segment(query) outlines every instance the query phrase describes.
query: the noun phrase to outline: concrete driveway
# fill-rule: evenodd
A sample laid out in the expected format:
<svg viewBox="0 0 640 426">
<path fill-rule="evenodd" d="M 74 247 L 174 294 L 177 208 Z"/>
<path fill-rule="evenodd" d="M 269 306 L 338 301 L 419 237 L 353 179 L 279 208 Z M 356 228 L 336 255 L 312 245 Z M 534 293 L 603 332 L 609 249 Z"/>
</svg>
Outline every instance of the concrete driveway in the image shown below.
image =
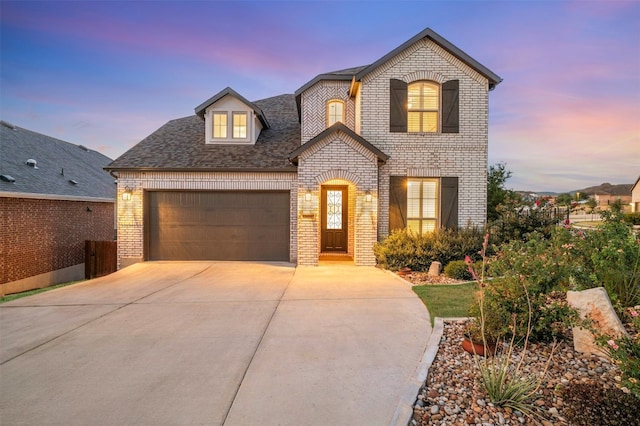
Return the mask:
<svg viewBox="0 0 640 426">
<path fill-rule="evenodd" d="M 431 330 L 426 309 L 407 284 L 388 273 L 372 268 L 338 265 L 304 268 L 285 263 L 217 262 L 151 262 L 134 265 L 109 276 L 0 305 L 0 421 L 4 425 L 389 425 L 424 353 Z"/>
</svg>

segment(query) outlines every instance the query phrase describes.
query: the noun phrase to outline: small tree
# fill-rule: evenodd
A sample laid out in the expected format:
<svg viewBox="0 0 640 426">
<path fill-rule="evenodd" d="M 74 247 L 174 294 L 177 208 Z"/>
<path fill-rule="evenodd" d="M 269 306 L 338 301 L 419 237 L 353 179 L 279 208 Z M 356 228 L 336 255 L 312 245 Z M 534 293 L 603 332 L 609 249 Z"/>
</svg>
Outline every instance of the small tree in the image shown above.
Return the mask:
<svg viewBox="0 0 640 426">
<path fill-rule="evenodd" d="M 492 221 L 498 219 L 500 215 L 498 207 L 504 204 L 507 199 L 515 195 L 513 191 L 505 189 L 505 181 L 512 176 L 512 172 L 506 169 L 506 163 L 497 163 L 497 164 L 489 166 L 487 178 L 487 217 L 489 221 Z"/>
<path fill-rule="evenodd" d="M 570 194 L 566 193 L 562 193 L 557 196 L 557 200 L 556 201 L 558 205 L 563 206 L 570 206 L 572 201 L 572 198 Z"/>
</svg>

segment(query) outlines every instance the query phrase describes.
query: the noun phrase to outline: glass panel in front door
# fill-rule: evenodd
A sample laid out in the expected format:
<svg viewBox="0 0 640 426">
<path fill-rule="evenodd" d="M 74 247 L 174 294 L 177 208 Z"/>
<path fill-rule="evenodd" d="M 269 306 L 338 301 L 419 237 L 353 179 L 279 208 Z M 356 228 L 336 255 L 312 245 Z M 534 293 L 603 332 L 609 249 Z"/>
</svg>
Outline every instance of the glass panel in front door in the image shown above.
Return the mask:
<svg viewBox="0 0 640 426">
<path fill-rule="evenodd" d="M 327 207 L 326 211 L 327 217 L 327 229 L 342 229 L 342 190 L 327 190 Z"/>
</svg>

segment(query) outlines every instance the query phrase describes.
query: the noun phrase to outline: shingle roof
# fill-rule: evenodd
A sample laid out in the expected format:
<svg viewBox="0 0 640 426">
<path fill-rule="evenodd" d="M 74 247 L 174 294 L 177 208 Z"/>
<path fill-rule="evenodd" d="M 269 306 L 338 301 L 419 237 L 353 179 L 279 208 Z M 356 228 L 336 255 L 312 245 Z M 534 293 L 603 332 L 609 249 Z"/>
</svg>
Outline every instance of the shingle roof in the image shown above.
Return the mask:
<svg viewBox="0 0 640 426">
<path fill-rule="evenodd" d="M 270 127 L 262 130 L 255 145 L 205 144 L 205 122 L 196 115 L 170 121 L 107 166 L 108 170 L 141 169 L 187 170 L 198 171 L 214 170 L 261 171 L 293 171 L 297 169 L 288 161 L 288 154 L 300 146 L 301 140 L 294 96 L 287 94 L 253 102 L 254 105 L 263 111 L 269 122 Z"/>
<path fill-rule="evenodd" d="M 0 180 L 0 191 L 4 196 L 8 193 L 36 194 L 50 196 L 115 199 L 116 189 L 113 177 L 102 168 L 112 160 L 99 152 L 3 122 L 0 126 L 0 175 L 13 177 L 16 182 L 8 182 L 4 179 Z M 25 163 L 30 159 L 36 160 L 37 168 L 31 167 Z"/>
</svg>

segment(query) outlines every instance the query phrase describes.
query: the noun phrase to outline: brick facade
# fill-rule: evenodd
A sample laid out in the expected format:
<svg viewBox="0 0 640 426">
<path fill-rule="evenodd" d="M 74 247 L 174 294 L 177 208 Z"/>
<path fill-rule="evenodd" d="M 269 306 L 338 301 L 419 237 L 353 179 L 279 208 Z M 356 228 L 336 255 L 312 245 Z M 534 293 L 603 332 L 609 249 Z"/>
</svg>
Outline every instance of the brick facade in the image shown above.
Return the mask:
<svg viewBox="0 0 640 426">
<path fill-rule="evenodd" d="M 290 191 L 290 261 L 295 263 L 297 256 L 297 177 L 295 173 L 265 173 L 219 172 L 130 172 L 120 171 L 118 178 L 118 268 L 144 260 L 144 222 L 143 218 L 144 196 L 145 191 L 152 190 L 239 190 Z M 122 194 L 128 188 L 133 193 L 130 200 L 122 200 Z"/>
<path fill-rule="evenodd" d="M 300 155 L 298 170 L 298 185 L 300 212 L 298 236 L 298 265 L 317 265 L 320 252 L 320 210 L 320 195 L 322 185 L 346 184 L 349 188 L 349 254 L 353 255 L 355 265 L 375 265 L 375 258 L 371 250 L 377 239 L 377 182 L 378 168 L 376 155 L 342 132 L 329 135 L 324 139 Z M 311 193 L 312 198 L 310 207 L 303 198 L 307 191 Z M 365 197 L 367 191 L 371 196 L 373 201 L 367 202 Z M 306 217 L 305 211 L 313 212 L 313 217 Z"/>
<path fill-rule="evenodd" d="M 0 285 L 84 263 L 84 255 L 85 240 L 114 240 L 114 202 L 69 201 L 62 200 L 0 197 L 0 214 L 2 225 L 0 229 Z"/>
</svg>

